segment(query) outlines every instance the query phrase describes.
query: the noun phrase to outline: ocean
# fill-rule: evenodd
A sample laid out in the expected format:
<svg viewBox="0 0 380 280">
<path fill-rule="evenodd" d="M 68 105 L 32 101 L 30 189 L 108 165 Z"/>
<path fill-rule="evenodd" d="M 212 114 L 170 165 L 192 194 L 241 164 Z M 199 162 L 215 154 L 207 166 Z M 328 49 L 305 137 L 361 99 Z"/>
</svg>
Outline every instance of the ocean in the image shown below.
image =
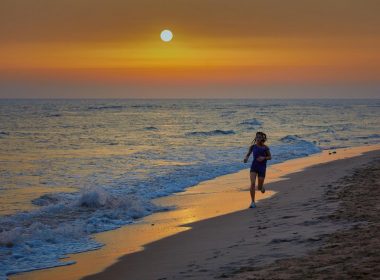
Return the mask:
<svg viewBox="0 0 380 280">
<path fill-rule="evenodd" d="M 256 131 L 264 131 L 268 136 L 268 143 L 273 159 L 268 163 L 272 164 L 317 153 L 322 150 L 367 145 L 380 143 L 380 100 L 164 100 L 4 100 L 0 101 L 0 279 L 5 279 L 8 274 L 44 268 L 72 264 L 64 259 L 67 254 L 96 249 L 103 246 L 91 238 L 91 234 L 114 229 L 132 223 L 145 216 L 158 211 L 171 211 L 153 204 L 152 199 L 179 192 L 202 181 L 250 167 L 242 162 Z"/>
</svg>

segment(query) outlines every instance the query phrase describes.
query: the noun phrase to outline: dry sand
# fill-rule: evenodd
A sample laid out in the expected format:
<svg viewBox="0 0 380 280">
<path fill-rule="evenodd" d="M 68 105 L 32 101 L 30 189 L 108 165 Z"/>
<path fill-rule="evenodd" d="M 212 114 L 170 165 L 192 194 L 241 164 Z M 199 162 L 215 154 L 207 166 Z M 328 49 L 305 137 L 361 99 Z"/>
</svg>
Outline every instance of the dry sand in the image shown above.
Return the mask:
<svg viewBox="0 0 380 280">
<path fill-rule="evenodd" d="M 326 218 L 338 223 L 347 223 L 351 225 L 350 229 L 338 231 L 330 235 L 322 236 L 323 245 L 317 250 L 310 252 L 307 256 L 296 258 L 283 259 L 266 266 L 257 266 L 253 263 L 232 272 L 221 275 L 217 278 L 244 279 L 380 279 L 380 193 L 380 157 L 353 172 L 351 176 L 346 176 L 333 185 L 328 184 L 325 199 L 330 202 L 339 202 L 340 206 L 335 212 Z"/>
<path fill-rule="evenodd" d="M 379 277 L 378 265 L 379 239 L 376 235 L 378 229 L 376 213 L 379 209 L 379 165 L 380 151 L 376 150 L 359 156 L 316 165 L 305 170 L 291 175 L 288 180 L 268 184 L 267 188 L 278 193 L 270 198 L 260 201 L 257 209 L 248 209 L 190 224 L 192 229 L 160 240 L 147 245 L 143 251 L 123 256 L 115 263 L 100 273 L 87 277 L 83 279 L 131 279 L 135 280 L 164 279 L 208 279 L 223 278 L 246 279 L 272 279 L 313 277 L 318 278 L 333 278 Z"/>
</svg>

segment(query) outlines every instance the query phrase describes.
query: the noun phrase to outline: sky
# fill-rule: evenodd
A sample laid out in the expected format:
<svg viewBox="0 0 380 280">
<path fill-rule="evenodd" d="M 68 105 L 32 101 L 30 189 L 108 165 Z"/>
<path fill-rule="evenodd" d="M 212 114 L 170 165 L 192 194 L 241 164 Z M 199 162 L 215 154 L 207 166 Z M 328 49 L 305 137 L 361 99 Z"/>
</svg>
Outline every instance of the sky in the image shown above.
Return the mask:
<svg viewBox="0 0 380 280">
<path fill-rule="evenodd" d="M 199 97 L 268 97 L 380 97 L 380 18 L 378 14 L 380 3 L 376 0 L 185 0 L 0 0 L 0 97 L 54 97 L 58 98 L 75 97 Z M 174 35 L 173 41 L 163 42 L 160 38 L 160 31 L 170 29 Z"/>
</svg>

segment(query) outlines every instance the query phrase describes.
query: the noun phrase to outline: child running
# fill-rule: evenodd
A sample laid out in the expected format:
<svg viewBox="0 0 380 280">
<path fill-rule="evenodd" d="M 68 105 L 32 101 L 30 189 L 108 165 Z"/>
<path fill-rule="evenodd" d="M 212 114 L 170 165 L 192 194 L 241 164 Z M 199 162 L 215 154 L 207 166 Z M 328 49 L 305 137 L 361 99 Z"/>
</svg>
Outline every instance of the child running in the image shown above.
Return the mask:
<svg viewBox="0 0 380 280">
<path fill-rule="evenodd" d="M 258 189 L 263 193 L 265 192 L 264 183 L 265 176 L 266 170 L 266 164 L 267 160 L 271 160 L 271 154 L 268 146 L 264 144 L 266 142 L 267 138 L 266 134 L 262 132 L 257 132 L 255 137 L 251 145 L 245 158 L 244 159 L 244 163 L 247 163 L 249 158 L 250 154 L 253 153 L 253 159 L 252 164 L 250 170 L 250 178 L 251 182 L 250 191 L 251 199 L 252 201 L 249 208 L 256 208 L 255 201 L 255 187 L 256 177 L 258 177 Z"/>
</svg>

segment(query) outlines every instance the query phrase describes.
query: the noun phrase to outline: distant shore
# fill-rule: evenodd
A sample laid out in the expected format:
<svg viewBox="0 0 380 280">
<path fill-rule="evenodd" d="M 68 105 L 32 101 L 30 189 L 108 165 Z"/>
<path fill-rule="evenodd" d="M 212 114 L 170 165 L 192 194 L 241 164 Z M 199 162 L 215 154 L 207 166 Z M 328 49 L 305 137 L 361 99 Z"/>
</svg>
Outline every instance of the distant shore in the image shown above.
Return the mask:
<svg viewBox="0 0 380 280">
<path fill-rule="evenodd" d="M 85 279 L 201 279 L 212 279 L 216 277 L 244 279 L 256 268 L 269 268 L 273 262 L 301 257 L 311 251 L 316 250 L 326 242 L 326 238 L 340 230 L 350 228 L 353 222 L 328 217 L 339 211 L 339 199 L 329 197 L 326 193 L 333 189 L 337 192 L 343 177 L 350 177 L 354 170 L 380 157 L 379 145 L 337 150 L 337 154 L 329 154 L 328 150 L 320 154 L 271 166 L 267 187 L 269 191 L 266 197 L 259 196 L 258 209 L 246 209 L 248 202 L 248 171 L 244 170 L 238 173 L 222 176 L 189 189 L 185 192 L 157 200 L 157 204 L 172 205 L 184 203 L 180 209 L 163 213 L 159 213 L 143 219 L 142 223 L 98 235 L 97 239 L 105 243 L 104 251 L 102 250 L 70 256 L 79 262 L 72 266 L 55 268 L 12 276 L 11 279 L 76 279 L 88 275 Z M 154 225 L 152 221 L 159 216 L 159 222 Z M 369 151 L 363 156 L 359 155 Z"/>
</svg>

